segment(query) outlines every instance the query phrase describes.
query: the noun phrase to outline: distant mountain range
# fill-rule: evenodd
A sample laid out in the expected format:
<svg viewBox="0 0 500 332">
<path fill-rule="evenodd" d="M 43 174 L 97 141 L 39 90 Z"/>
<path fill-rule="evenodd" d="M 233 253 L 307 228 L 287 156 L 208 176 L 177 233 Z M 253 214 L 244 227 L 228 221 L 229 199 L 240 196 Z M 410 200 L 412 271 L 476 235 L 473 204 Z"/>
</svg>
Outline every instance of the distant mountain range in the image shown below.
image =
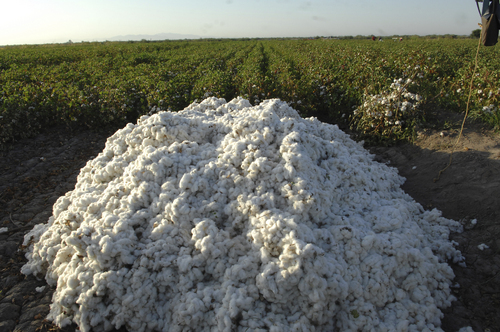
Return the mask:
<svg viewBox="0 0 500 332">
<path fill-rule="evenodd" d="M 188 34 L 164 33 L 158 33 L 160 34 L 148 35 L 125 35 L 115 36 L 106 40 L 113 41 L 127 41 L 134 40 L 132 41 L 149 40 L 154 41 L 161 40 L 165 40 L 188 39 L 193 39 L 208 38 L 212 37 L 204 37 L 196 35 Z"/>
</svg>

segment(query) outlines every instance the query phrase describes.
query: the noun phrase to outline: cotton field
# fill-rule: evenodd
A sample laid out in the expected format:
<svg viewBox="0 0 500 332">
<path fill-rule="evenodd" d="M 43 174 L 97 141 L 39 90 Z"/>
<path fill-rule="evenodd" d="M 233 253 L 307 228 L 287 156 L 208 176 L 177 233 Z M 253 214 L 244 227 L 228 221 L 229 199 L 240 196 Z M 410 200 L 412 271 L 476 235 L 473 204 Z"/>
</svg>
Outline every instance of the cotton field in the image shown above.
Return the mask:
<svg viewBox="0 0 500 332">
<path fill-rule="evenodd" d="M 267 100 L 255 107 L 241 97 L 228 102 L 223 99 L 210 98 L 178 112 L 160 112 L 128 125 L 110 137 L 104 150 L 81 170 L 75 188 L 57 201 L 47 224 L 38 225 L 25 236 L 28 262 L 22 269 L 23 273 L 43 277 L 56 289 L 48 318 L 61 327 L 75 322 L 82 331 L 105 331 L 124 326 L 130 331 L 430 331 L 440 331 L 441 308 L 448 307 L 454 299 L 449 290 L 454 274 L 447 261 L 459 262 L 463 258 L 448 238 L 451 231 L 461 232 L 460 223 L 442 217 L 438 210 L 426 211 L 400 188 L 404 180 L 395 169 L 373 161 L 370 154 L 336 126 L 323 123 L 314 118 L 303 119 L 288 104 L 277 99 Z"/>
</svg>

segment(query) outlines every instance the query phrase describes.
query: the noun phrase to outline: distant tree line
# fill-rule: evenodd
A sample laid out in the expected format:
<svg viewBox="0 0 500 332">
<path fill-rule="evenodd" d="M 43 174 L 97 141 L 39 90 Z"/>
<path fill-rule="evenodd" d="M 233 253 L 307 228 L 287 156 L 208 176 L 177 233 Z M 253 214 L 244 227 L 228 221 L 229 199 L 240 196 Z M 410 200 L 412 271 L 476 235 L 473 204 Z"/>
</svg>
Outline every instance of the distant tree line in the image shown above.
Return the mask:
<svg viewBox="0 0 500 332">
<path fill-rule="evenodd" d="M 474 30 L 473 30 L 470 36 L 470 38 L 480 38 L 481 33 L 481 29 L 476 29 Z"/>
<path fill-rule="evenodd" d="M 427 35 L 423 36 L 417 35 L 395 35 L 389 36 L 369 35 L 343 36 L 333 37 L 340 39 L 371 39 L 372 36 L 381 37 L 385 39 L 397 38 L 410 39 L 457 39 L 476 38 L 480 37 L 472 34 L 469 36 L 464 35 L 448 34 L 440 35 L 435 34 L 431 35 Z M 478 31 L 480 35 L 480 30 L 478 30 Z"/>
</svg>

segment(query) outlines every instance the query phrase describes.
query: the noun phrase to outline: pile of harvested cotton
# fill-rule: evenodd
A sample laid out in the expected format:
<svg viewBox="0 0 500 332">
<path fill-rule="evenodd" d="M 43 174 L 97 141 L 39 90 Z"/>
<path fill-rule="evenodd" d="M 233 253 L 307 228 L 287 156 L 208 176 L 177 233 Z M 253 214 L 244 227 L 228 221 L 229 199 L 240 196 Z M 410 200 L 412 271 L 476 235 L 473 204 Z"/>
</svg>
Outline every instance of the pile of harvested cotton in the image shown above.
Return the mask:
<svg viewBox="0 0 500 332">
<path fill-rule="evenodd" d="M 82 331 L 103 331 L 124 326 L 131 331 L 272 331 L 439 330 L 442 308 L 451 305 L 450 285 L 454 275 L 446 260 L 460 260 L 461 256 L 448 239 L 450 231 L 461 231 L 460 223 L 441 217 L 438 210 L 426 211 L 400 188 L 404 180 L 395 169 L 373 161 L 371 155 L 336 126 L 323 123 L 314 118 L 302 119 L 295 110 L 280 100 L 268 100 L 255 107 L 241 97 L 228 102 L 222 99 L 209 98 L 178 113 L 161 112 L 128 125 L 109 138 L 103 151 L 81 170 L 74 190 L 59 199 L 47 224 L 37 225 L 25 238 L 28 262 L 22 269 L 23 273 L 44 276 L 50 285 L 56 286 L 49 318 L 61 327 L 74 321 Z"/>
</svg>

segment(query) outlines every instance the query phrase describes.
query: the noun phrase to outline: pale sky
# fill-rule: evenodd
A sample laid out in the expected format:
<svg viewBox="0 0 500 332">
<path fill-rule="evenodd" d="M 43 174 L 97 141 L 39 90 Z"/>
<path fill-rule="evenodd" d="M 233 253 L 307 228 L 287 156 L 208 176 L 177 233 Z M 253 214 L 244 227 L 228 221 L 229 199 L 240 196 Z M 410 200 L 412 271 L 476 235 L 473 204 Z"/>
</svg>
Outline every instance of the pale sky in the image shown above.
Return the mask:
<svg viewBox="0 0 500 332">
<path fill-rule="evenodd" d="M 408 1 L 386 0 L 373 1 L 365 0 L 352 1 L 344 0 L 214 0 L 210 1 L 196 0 L 3 0 L 0 18 L 0 45 L 56 43 L 69 41 L 101 41 L 121 35 L 153 35 L 161 33 L 189 34 L 201 37 L 233 38 L 248 37 L 299 37 L 361 35 L 416 35 L 445 34 L 468 35 L 477 27 L 480 20 L 474 0 L 422 0 Z"/>
</svg>

